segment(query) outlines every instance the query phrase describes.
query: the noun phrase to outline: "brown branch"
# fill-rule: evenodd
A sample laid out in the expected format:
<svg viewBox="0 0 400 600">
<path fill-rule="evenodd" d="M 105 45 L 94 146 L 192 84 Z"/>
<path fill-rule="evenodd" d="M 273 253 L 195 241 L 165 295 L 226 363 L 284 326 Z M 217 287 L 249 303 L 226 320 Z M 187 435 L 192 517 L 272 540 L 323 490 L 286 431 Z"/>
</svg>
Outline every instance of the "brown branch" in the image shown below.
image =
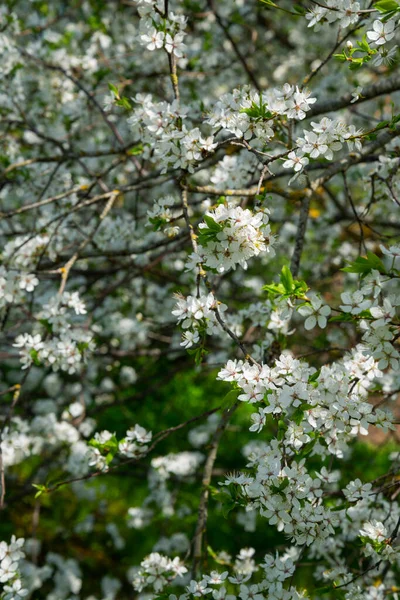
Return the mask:
<svg viewBox="0 0 400 600">
<path fill-rule="evenodd" d="M 306 117 L 307 119 L 319 115 L 339 110 L 343 108 L 352 107 L 385 94 L 388 94 L 400 90 L 400 75 L 396 75 L 391 78 L 382 77 L 378 82 L 364 88 L 361 95 L 356 102 L 352 102 L 354 99 L 352 93 L 346 94 L 338 98 L 336 97 L 328 100 L 324 102 L 320 102 L 314 105 L 307 113 Z"/>
<path fill-rule="evenodd" d="M 237 399 L 235 403 L 224 411 L 221 421 L 212 439 L 209 452 L 205 463 L 202 480 L 202 490 L 199 504 L 197 524 L 193 541 L 193 551 L 192 574 L 192 578 L 196 577 L 202 558 L 203 537 L 206 529 L 208 513 L 208 507 L 209 489 L 214 465 L 217 455 L 219 443 L 232 415 L 241 403 Z"/>
<path fill-rule="evenodd" d="M 79 257 L 80 253 L 93 239 L 96 233 L 103 221 L 106 217 L 110 211 L 116 199 L 120 194 L 120 190 L 114 190 L 111 192 L 107 192 L 110 196 L 108 201 L 99 218 L 95 226 L 92 230 L 90 234 L 84 239 L 74 254 L 68 261 L 60 270 L 62 276 L 61 283 L 59 289 L 59 295 L 61 295 L 64 291 L 67 280 L 71 269 L 74 264 Z"/>
<path fill-rule="evenodd" d="M 62 481 L 54 485 L 53 487 L 45 489 L 45 493 L 51 493 L 64 486 L 72 483 L 91 479 L 98 476 L 110 474 L 110 472 L 143 459 L 145 455 L 132 458 L 117 465 L 112 466 L 106 471 L 97 471 L 83 476 L 77 477 Z M 163 440 L 170 435 L 170 434 L 183 428 L 190 424 L 209 416 L 221 409 L 218 407 L 207 411 L 180 424 L 158 433 L 153 442 L 146 452 L 146 456 Z"/>
<path fill-rule="evenodd" d="M 290 269 L 293 275 L 297 276 L 299 271 L 301 256 L 304 244 L 305 238 L 306 229 L 308 220 L 311 197 L 311 193 L 306 193 L 303 197 L 300 212 L 298 225 L 295 243 L 295 246 L 291 260 Z"/>
</svg>

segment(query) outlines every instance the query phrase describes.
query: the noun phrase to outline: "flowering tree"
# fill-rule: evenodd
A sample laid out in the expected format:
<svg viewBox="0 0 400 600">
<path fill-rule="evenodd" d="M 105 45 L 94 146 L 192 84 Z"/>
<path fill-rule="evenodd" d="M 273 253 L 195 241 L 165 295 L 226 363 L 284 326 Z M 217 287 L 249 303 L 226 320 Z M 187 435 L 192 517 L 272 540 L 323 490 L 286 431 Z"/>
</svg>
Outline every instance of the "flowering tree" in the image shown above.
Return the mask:
<svg viewBox="0 0 400 600">
<path fill-rule="evenodd" d="M 397 0 L 248 0 L 108 0 L 5 0 L 0 7 L 1 94 L 0 319 L 1 324 L 0 493 L 0 599 L 94 600 L 207 597 L 214 600 L 395 599 L 400 591 L 400 466 L 395 409 L 400 387 L 400 285 L 400 176 L 397 50 L 400 4 Z"/>
</svg>

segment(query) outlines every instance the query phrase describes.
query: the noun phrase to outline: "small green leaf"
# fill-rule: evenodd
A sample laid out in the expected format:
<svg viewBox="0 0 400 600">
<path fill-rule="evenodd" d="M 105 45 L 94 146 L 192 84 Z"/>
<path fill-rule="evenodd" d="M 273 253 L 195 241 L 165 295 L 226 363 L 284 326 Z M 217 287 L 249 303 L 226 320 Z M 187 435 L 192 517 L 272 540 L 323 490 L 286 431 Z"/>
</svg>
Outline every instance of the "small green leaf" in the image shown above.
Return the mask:
<svg viewBox="0 0 400 600">
<path fill-rule="evenodd" d="M 106 464 L 109 465 L 112 461 L 115 455 L 115 451 L 110 451 L 106 456 Z"/>
<path fill-rule="evenodd" d="M 203 359 L 208 353 L 208 352 L 204 347 L 200 346 L 199 347 L 187 349 L 188 354 L 194 356 L 195 363 L 196 365 L 200 365 L 202 363 Z"/>
<path fill-rule="evenodd" d="M 293 277 L 290 270 L 287 266 L 284 266 L 281 271 L 280 280 L 282 284 L 284 287 L 285 291 L 289 293 L 292 292 L 294 286 L 293 281 Z"/>
<path fill-rule="evenodd" d="M 302 6 L 297 4 L 293 6 L 293 10 L 297 13 L 301 15 L 305 15 L 307 12 L 305 8 Z"/>
<path fill-rule="evenodd" d="M 161 227 L 167 223 L 167 221 L 166 220 L 161 218 L 162 217 L 150 217 L 149 220 L 152 225 L 153 223 L 153 231 L 158 231 Z"/>
<path fill-rule="evenodd" d="M 32 486 L 38 490 L 35 495 L 34 497 L 35 499 L 41 496 L 47 489 L 45 485 L 36 484 L 32 484 Z"/>
<path fill-rule="evenodd" d="M 376 131 L 380 130 L 381 129 L 385 128 L 391 123 L 388 121 L 382 121 L 376 125 L 374 129 Z"/>
<path fill-rule="evenodd" d="M 234 404 L 238 398 L 240 391 L 239 389 L 231 389 L 225 396 L 222 401 L 222 407 L 226 407 L 230 406 Z"/>
<path fill-rule="evenodd" d="M 315 592 L 319 594 L 326 594 L 333 591 L 333 589 L 334 589 L 332 585 L 326 585 L 322 587 L 320 587 L 315 589 Z"/>
<path fill-rule="evenodd" d="M 229 501 L 231 502 L 222 505 L 222 512 L 225 519 L 228 517 L 230 512 L 235 509 L 236 503 L 233 501 Z"/>
<path fill-rule="evenodd" d="M 38 351 L 33 348 L 29 351 L 29 353 L 35 366 L 40 366 L 41 363 L 40 362 L 38 355 Z"/>
<path fill-rule="evenodd" d="M 302 458 L 310 454 L 317 442 L 319 438 L 317 437 L 319 436 L 316 437 L 306 444 L 304 445 L 299 454 L 301 457 Z"/>
<path fill-rule="evenodd" d="M 381 273 L 387 273 L 383 263 L 380 258 L 373 253 L 368 251 L 366 257 L 359 257 L 353 262 L 348 266 L 341 269 L 342 271 L 352 273 L 356 273 L 361 274 L 363 278 L 373 270 L 377 270 Z"/>
<path fill-rule="evenodd" d="M 332 513 L 333 512 L 336 512 L 347 509 L 349 506 L 349 504 L 347 502 L 346 504 L 342 504 L 334 507 L 330 509 Z"/>
<path fill-rule="evenodd" d="M 131 110 L 132 108 L 132 107 L 128 99 L 129 98 L 123 97 L 118 98 L 115 102 L 116 105 L 126 109 L 127 110 Z"/>
<path fill-rule="evenodd" d="M 297 407 L 293 414 L 292 415 L 292 420 L 299 426 L 301 423 L 303 419 L 304 415 L 304 410 L 301 408 L 303 407 Z"/>
<path fill-rule="evenodd" d="M 206 224 L 209 229 L 216 232 L 220 232 L 223 228 L 221 225 L 216 222 L 213 218 L 208 215 L 204 215 L 204 220 Z"/>
<path fill-rule="evenodd" d="M 288 427 L 284 420 L 283 421 L 282 419 L 278 421 L 278 430 L 277 439 L 280 441 L 284 438 L 285 434 L 286 430 L 287 432 Z"/>
<path fill-rule="evenodd" d="M 304 298 L 307 291 L 309 289 L 307 285 L 304 281 L 294 280 L 290 270 L 287 266 L 284 266 L 281 271 L 280 278 L 281 283 L 277 284 L 269 284 L 262 287 L 262 289 L 266 291 L 273 296 L 281 295 L 285 298 L 290 298 L 292 297 L 298 299 Z"/>
<path fill-rule="evenodd" d="M 342 314 L 335 316 L 329 318 L 329 322 L 352 322 L 353 320 L 353 318 L 351 314 L 347 313 L 342 313 Z"/>
<path fill-rule="evenodd" d="M 111 92 L 113 92 L 117 99 L 118 97 L 119 99 L 119 94 L 118 89 L 114 84 L 110 83 L 108 83 L 108 87 Z"/>
<path fill-rule="evenodd" d="M 399 5 L 397 1 L 393 0 L 379 0 L 378 2 L 374 3 L 373 7 L 379 11 L 379 12 L 384 13 L 390 12 L 392 11 L 396 11 L 399 9 Z"/>
<path fill-rule="evenodd" d="M 308 380 L 308 383 L 312 383 L 316 381 L 317 381 L 321 371 L 319 368 L 315 373 L 310 376 Z"/>
<path fill-rule="evenodd" d="M 285 477 L 281 483 L 280 483 L 278 487 L 280 492 L 281 491 L 282 491 L 288 487 L 290 482 L 288 477 Z"/>
</svg>

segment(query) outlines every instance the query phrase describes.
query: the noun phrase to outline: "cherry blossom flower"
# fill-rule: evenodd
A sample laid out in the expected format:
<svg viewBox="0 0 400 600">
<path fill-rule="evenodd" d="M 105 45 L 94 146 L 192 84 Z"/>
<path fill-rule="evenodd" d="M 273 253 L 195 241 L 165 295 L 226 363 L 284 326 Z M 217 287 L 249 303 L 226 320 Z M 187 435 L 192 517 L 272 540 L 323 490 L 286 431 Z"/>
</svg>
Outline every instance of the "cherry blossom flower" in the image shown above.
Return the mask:
<svg viewBox="0 0 400 600">
<path fill-rule="evenodd" d="M 375 20 L 373 24 L 373 30 L 367 32 L 367 36 L 369 40 L 373 42 L 377 45 L 382 45 L 389 41 L 394 37 L 395 33 L 395 20 L 391 19 L 385 23 L 379 20 Z"/>
</svg>

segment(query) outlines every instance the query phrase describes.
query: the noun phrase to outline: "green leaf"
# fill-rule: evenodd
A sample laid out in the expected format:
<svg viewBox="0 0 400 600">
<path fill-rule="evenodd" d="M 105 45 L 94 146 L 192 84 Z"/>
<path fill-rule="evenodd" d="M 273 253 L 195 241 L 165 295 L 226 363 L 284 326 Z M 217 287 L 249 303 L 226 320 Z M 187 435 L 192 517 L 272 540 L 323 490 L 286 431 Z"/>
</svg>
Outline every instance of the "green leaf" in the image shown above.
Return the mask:
<svg viewBox="0 0 400 600">
<path fill-rule="evenodd" d="M 387 127 L 390 123 L 389 121 L 382 121 L 375 126 L 374 130 L 377 131 Z"/>
<path fill-rule="evenodd" d="M 379 0 L 378 2 L 374 3 L 373 7 L 382 13 L 388 13 L 386 12 L 396 11 L 399 9 L 399 5 L 397 1 L 393 0 Z"/>
<path fill-rule="evenodd" d="M 290 270 L 287 266 L 284 266 L 281 271 L 280 280 L 286 292 L 291 293 L 294 287 L 294 282 L 293 277 Z"/>
<path fill-rule="evenodd" d="M 215 241 L 217 234 L 223 230 L 223 226 L 218 223 L 209 215 L 205 215 L 204 220 L 207 226 L 199 229 L 199 236 L 198 234 L 199 241 L 202 246 L 207 246 L 210 241 Z"/>
<path fill-rule="evenodd" d="M 393 131 L 396 129 L 396 125 L 400 120 L 400 114 L 393 116 L 391 121 L 389 124 L 389 128 L 392 132 Z"/>
<path fill-rule="evenodd" d="M 339 512 L 339 511 L 347 509 L 349 507 L 349 503 L 345 503 L 331 508 L 331 512 Z"/>
<path fill-rule="evenodd" d="M 250 108 L 243 108 L 238 111 L 242 113 L 246 114 L 251 118 L 262 120 L 270 119 L 273 115 L 270 111 L 267 110 L 264 104 L 257 105 L 257 104 L 253 102 Z"/>
<path fill-rule="evenodd" d="M 277 8 L 277 7 L 276 3 L 271 0 L 260 0 L 262 3 L 272 7 Z"/>
<path fill-rule="evenodd" d="M 371 51 L 371 49 L 368 43 L 366 34 L 365 33 L 362 39 L 362 40 L 357 42 L 357 46 L 365 52 L 367 52 L 367 53 Z"/>
<path fill-rule="evenodd" d="M 222 505 L 222 512 L 225 519 L 228 517 L 230 512 L 235 509 L 236 505 L 237 504 L 233 501 L 231 501 L 227 503 Z"/>
<path fill-rule="evenodd" d="M 287 477 L 285 477 L 281 483 L 280 483 L 278 487 L 279 491 L 283 491 L 285 489 L 289 486 L 289 478 Z"/>
<path fill-rule="evenodd" d="M 77 347 L 81 355 L 84 355 L 85 349 L 86 351 L 89 346 L 89 344 L 90 343 L 81 341 L 82 342 L 77 342 Z"/>
<path fill-rule="evenodd" d="M 358 257 L 354 262 L 349 264 L 350 265 L 340 270 L 342 271 L 352 273 L 356 273 L 361 274 L 363 278 L 373 270 L 377 270 L 381 273 L 387 273 L 383 263 L 380 258 L 373 253 L 368 251 L 366 257 Z"/>
<path fill-rule="evenodd" d="M 289 483 L 289 478 L 285 477 L 281 482 L 279 485 L 271 485 L 271 490 L 274 494 L 278 494 L 278 493 L 282 496 L 284 496 L 283 492 L 286 487 L 288 487 Z"/>
<path fill-rule="evenodd" d="M 303 446 L 304 447 L 300 450 L 299 455 L 302 458 L 310 454 L 317 442 L 319 438 L 318 436 Z"/>
<path fill-rule="evenodd" d="M 345 53 L 343 52 L 340 54 L 335 54 L 332 56 L 342 62 L 346 62 L 347 61 L 347 57 Z"/>
<path fill-rule="evenodd" d="M 119 95 L 118 88 L 113 84 L 112 83 L 108 83 L 108 87 L 110 91 L 114 93 L 114 94 L 118 99 Z"/>
<path fill-rule="evenodd" d="M 107 29 L 104 23 L 103 23 L 98 15 L 90 15 L 87 20 L 88 23 L 92 30 L 99 30 L 103 32 L 103 33 L 107 33 Z"/>
<path fill-rule="evenodd" d="M 293 6 L 293 10 L 297 13 L 301 15 L 305 15 L 307 12 L 305 8 L 302 6 L 297 4 Z"/>
<path fill-rule="evenodd" d="M 226 407 L 230 406 L 235 403 L 238 398 L 240 391 L 239 389 L 231 389 L 225 396 L 222 401 L 222 407 Z"/>
<path fill-rule="evenodd" d="M 281 270 L 280 279 L 281 283 L 277 284 L 269 284 L 262 287 L 262 289 L 266 291 L 273 296 L 281 295 L 285 298 L 290 298 L 292 297 L 298 299 L 304 298 L 306 293 L 309 288 L 305 282 L 300 280 L 294 280 L 289 267 L 285 266 Z"/>
<path fill-rule="evenodd" d="M 317 381 L 321 371 L 319 368 L 315 373 L 310 376 L 308 380 L 308 383 L 312 383 Z"/>
<path fill-rule="evenodd" d="M 142 144 L 139 144 L 139 145 L 132 147 L 134 148 L 129 149 L 127 153 L 134 156 L 139 155 L 143 153 L 144 149 Z"/>
<path fill-rule="evenodd" d="M 218 233 L 218 232 L 222 231 L 223 227 L 219 224 L 211 217 L 209 215 L 205 215 L 204 218 L 204 220 L 208 228 L 209 229 Z"/>
<path fill-rule="evenodd" d="M 103 443 L 93 438 L 89 440 L 88 445 L 92 447 L 96 448 L 107 458 L 110 452 L 115 453 L 118 449 L 118 441 L 114 434 L 110 439 Z"/>
<path fill-rule="evenodd" d="M 106 464 L 109 465 L 112 461 L 116 453 L 116 451 L 110 451 L 106 456 Z"/>
<path fill-rule="evenodd" d="M 331 585 L 327 585 L 315 589 L 315 592 L 319 594 L 326 594 L 330 592 L 334 589 L 332 585 L 330 584 Z"/>
<path fill-rule="evenodd" d="M 299 408 L 298 406 L 292 415 L 292 420 L 298 425 L 300 425 L 303 419 L 304 415 L 304 411 L 301 406 Z"/>
<path fill-rule="evenodd" d="M 285 292 L 285 290 L 282 284 L 270 284 L 263 286 L 262 289 L 273 295 L 277 295 L 282 294 L 282 296 Z"/>
<path fill-rule="evenodd" d="M 304 412 L 313 408 L 314 408 L 312 405 L 305 403 L 295 409 L 295 410 L 291 417 L 296 424 L 299 425 L 302 421 L 304 417 Z"/>
<path fill-rule="evenodd" d="M 352 322 L 353 320 L 353 318 L 351 314 L 347 313 L 342 313 L 342 314 L 335 316 L 329 318 L 329 322 Z"/>
<path fill-rule="evenodd" d="M 29 351 L 29 353 L 35 366 L 40 366 L 40 361 L 38 357 L 38 351 L 33 348 Z"/>
<path fill-rule="evenodd" d="M 349 69 L 352 70 L 358 70 L 362 66 L 364 62 L 364 58 L 353 58 L 351 64 L 350 62 Z"/>
<path fill-rule="evenodd" d="M 131 110 L 132 108 L 132 107 L 128 99 L 129 98 L 123 97 L 118 98 L 115 102 L 116 105 L 126 109 L 127 110 Z"/>
<path fill-rule="evenodd" d="M 284 438 L 285 434 L 286 430 L 287 432 L 288 427 L 284 420 L 283 421 L 282 419 L 278 421 L 278 430 L 277 439 L 280 441 Z"/>
<path fill-rule="evenodd" d="M 199 346 L 195 348 L 191 348 L 187 349 L 188 354 L 194 356 L 195 363 L 196 365 L 200 365 L 202 363 L 203 359 L 208 353 L 208 352 L 204 347 L 200 346 Z"/>
<path fill-rule="evenodd" d="M 282 7 L 277 5 L 276 3 L 271 0 L 258 0 L 267 6 L 280 9 L 282 11 L 291 15 L 298 16 L 300 16 L 301 15 L 297 12 L 299 11 L 293 12 L 292 12 Z"/>
<path fill-rule="evenodd" d="M 45 485 L 36 484 L 32 484 L 32 486 L 38 490 L 34 497 L 35 499 L 41 496 L 47 489 Z"/>
<path fill-rule="evenodd" d="M 168 222 L 164 219 L 160 217 L 150 217 L 149 220 L 152 225 L 153 223 L 153 231 L 158 231 L 161 227 L 167 223 Z"/>
</svg>

